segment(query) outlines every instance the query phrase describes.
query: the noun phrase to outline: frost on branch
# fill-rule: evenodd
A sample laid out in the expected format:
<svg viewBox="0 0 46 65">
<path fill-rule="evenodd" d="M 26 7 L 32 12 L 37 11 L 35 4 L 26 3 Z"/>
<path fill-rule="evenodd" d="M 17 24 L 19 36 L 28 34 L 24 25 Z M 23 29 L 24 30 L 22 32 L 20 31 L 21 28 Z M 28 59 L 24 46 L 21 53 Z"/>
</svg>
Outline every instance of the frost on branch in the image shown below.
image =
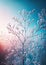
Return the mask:
<svg viewBox="0 0 46 65">
<path fill-rule="evenodd" d="M 41 9 L 43 10 L 39 13 L 38 14 L 39 18 L 38 23 L 40 27 L 41 28 L 45 30 L 46 30 L 46 9 Z"/>
<path fill-rule="evenodd" d="M 46 18 L 45 9 L 41 9 L 43 10 L 39 13 L 38 14 L 39 20 L 36 21 L 36 25 L 35 23 L 35 19 L 33 18 L 32 20 L 31 17 L 33 13 L 34 15 L 35 9 L 31 10 L 33 11 L 27 11 L 25 10 L 19 11 L 19 17 L 13 17 L 13 20 L 9 23 L 8 24 L 7 28 L 10 34 L 11 32 L 12 36 L 13 34 L 15 38 L 13 41 L 11 41 L 12 46 L 9 52 L 7 60 L 9 65 L 11 64 L 9 63 L 16 65 L 40 65 L 41 64 L 40 61 L 40 52 L 41 50 L 41 54 L 43 49 L 44 49 L 43 44 L 45 37 L 44 39 L 44 35 L 43 30 L 46 30 L 46 24 L 45 26 L 46 20 Z M 16 48 L 16 45 L 18 45 L 18 48 Z M 17 41 L 16 39 L 17 36 Z M 42 33 L 41 31 L 42 29 Z"/>
</svg>

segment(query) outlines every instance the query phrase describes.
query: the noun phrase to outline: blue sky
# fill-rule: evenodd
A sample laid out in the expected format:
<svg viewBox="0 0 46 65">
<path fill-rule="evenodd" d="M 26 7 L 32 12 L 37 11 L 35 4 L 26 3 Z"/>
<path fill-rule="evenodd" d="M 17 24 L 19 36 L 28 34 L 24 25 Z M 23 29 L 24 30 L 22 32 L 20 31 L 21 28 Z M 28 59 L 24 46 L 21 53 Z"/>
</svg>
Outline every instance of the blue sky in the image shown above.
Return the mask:
<svg viewBox="0 0 46 65">
<path fill-rule="evenodd" d="M 20 9 L 25 9 L 29 10 L 35 8 L 35 9 L 39 9 L 46 8 L 46 0 L 0 0 L 0 6 L 3 5 L 1 6 L 5 6 L 12 10 L 14 12 L 18 10 L 18 9 L 22 10 Z"/>
<path fill-rule="evenodd" d="M 36 9 L 36 12 L 37 13 L 37 10 L 39 13 L 39 10 L 43 9 L 41 8 L 46 8 L 46 0 L 0 0 L 0 7 L 2 7 L 7 10 L 10 11 L 10 12 L 14 17 L 19 9 L 20 10 L 24 9 L 29 10 Z M 37 18 L 35 15 L 36 20 Z M 34 14 L 36 15 L 38 14 L 36 14 Z"/>
</svg>

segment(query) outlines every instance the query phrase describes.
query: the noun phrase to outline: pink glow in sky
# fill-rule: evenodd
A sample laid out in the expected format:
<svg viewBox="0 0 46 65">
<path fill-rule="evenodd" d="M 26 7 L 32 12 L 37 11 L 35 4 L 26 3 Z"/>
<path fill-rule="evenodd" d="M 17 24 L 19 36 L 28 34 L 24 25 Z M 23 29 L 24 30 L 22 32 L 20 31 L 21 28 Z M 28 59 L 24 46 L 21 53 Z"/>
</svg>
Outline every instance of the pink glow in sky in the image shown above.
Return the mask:
<svg viewBox="0 0 46 65">
<path fill-rule="evenodd" d="M 0 41 L 4 42 L 3 41 L 5 42 L 8 38 L 9 36 L 9 34 L 7 28 L 6 28 L 9 21 L 10 21 L 11 15 L 10 11 L 6 8 L 4 7 L 0 7 Z M 5 44 L 7 43 L 2 43 Z"/>
</svg>

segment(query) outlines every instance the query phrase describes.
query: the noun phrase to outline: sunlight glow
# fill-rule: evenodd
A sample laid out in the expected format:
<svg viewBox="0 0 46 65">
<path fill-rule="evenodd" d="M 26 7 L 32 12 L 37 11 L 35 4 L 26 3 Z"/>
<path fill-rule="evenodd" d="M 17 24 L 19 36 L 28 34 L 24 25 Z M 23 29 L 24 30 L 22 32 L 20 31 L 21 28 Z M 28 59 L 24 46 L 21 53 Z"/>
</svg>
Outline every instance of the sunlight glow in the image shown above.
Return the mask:
<svg viewBox="0 0 46 65">
<path fill-rule="evenodd" d="M 11 15 L 8 10 L 4 9 L 5 8 L 0 8 L 0 41 L 6 41 L 8 37 L 9 34 L 6 27 L 10 19 Z M 7 42 L 3 43 L 3 44 L 7 44 L 5 43 Z"/>
</svg>

